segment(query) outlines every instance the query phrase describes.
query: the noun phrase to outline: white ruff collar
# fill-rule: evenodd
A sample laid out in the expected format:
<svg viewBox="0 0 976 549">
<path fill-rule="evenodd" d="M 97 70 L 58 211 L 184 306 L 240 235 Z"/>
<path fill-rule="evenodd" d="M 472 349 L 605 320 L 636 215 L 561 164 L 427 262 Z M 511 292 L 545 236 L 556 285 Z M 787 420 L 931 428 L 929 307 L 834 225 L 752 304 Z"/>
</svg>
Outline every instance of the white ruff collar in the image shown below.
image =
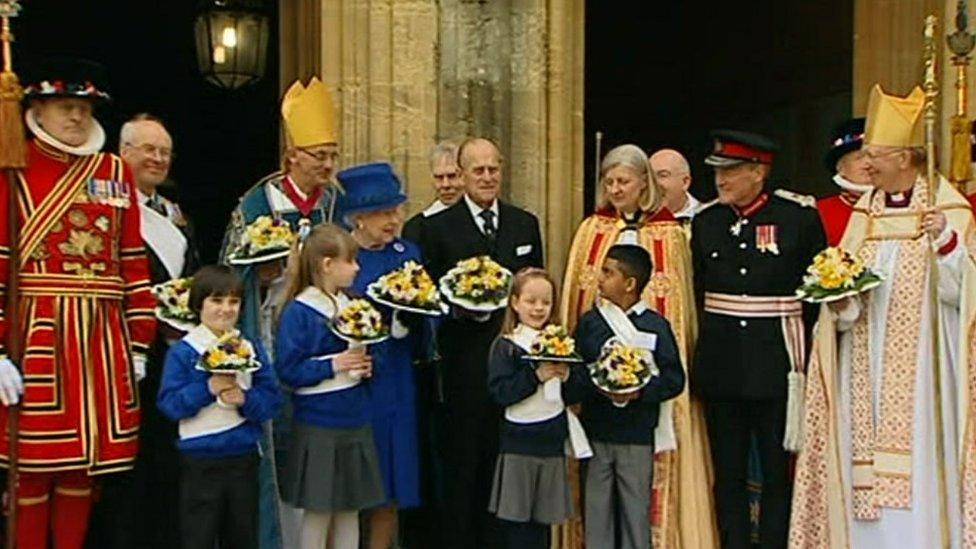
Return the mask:
<svg viewBox="0 0 976 549">
<path fill-rule="evenodd" d="M 37 121 L 33 109 L 28 109 L 25 113 L 25 121 L 29 130 L 33 133 L 36 138 L 50 146 L 55 148 L 60 151 L 77 156 L 88 156 L 99 152 L 105 144 L 105 134 L 104 130 L 96 118 L 92 118 L 92 127 L 87 141 L 83 144 L 79 146 L 71 146 L 64 143 L 54 137 L 44 130 Z"/>
<path fill-rule="evenodd" d="M 838 186 L 847 191 L 860 195 L 868 192 L 874 188 L 871 184 L 857 184 L 848 180 L 839 174 L 834 174 L 833 180 Z"/>
</svg>

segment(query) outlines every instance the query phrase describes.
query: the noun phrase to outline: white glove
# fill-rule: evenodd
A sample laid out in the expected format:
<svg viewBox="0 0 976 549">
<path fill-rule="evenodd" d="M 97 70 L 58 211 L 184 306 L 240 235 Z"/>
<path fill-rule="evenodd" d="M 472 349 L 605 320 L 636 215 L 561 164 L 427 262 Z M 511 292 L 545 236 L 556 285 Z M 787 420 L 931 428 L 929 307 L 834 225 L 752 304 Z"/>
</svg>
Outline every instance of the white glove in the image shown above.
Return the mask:
<svg viewBox="0 0 976 549">
<path fill-rule="evenodd" d="M 140 382 L 146 377 L 147 369 L 147 359 L 145 355 L 139 354 L 133 354 L 132 357 L 134 373 L 135 373 L 136 382 Z"/>
<path fill-rule="evenodd" d="M 238 386 L 241 390 L 245 391 L 249 390 L 252 386 L 253 382 L 253 377 L 251 372 L 245 371 L 237 371 L 235 374 L 235 379 Z"/>
<path fill-rule="evenodd" d="M 0 401 L 6 406 L 18 404 L 23 393 L 24 389 L 22 377 L 17 367 L 7 358 L 5 357 L 0 360 Z"/>
<path fill-rule="evenodd" d="M 400 311 L 397 310 L 393 312 L 392 319 L 391 336 L 396 339 L 403 339 L 409 335 L 409 328 L 401 322 L 399 317 Z"/>
</svg>

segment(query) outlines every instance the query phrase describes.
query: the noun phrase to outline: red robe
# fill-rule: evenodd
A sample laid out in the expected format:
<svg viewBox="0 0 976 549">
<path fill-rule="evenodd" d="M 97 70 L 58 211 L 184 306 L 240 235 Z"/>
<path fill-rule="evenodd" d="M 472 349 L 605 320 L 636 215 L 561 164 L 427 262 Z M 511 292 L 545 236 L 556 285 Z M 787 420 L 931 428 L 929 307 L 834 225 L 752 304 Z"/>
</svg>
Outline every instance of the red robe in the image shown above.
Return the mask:
<svg viewBox="0 0 976 549">
<path fill-rule="evenodd" d="M 976 211 L 976 193 L 973 194 L 968 196 L 967 198 L 973 210 Z"/>
<path fill-rule="evenodd" d="M 826 197 L 818 200 L 816 206 L 826 233 L 828 246 L 837 246 L 840 242 L 852 213 L 854 205 L 857 201 L 858 197 L 851 193 L 843 192 L 837 195 Z"/>
<path fill-rule="evenodd" d="M 81 157 L 68 155 L 36 140 L 29 144 L 28 167 L 20 173 L 20 233 L 21 272 L 20 326 L 9 326 L 0 308 L 0 342 L 6 341 L 7 329 L 18 329 L 23 337 L 24 356 L 20 364 L 24 385 L 19 424 L 19 468 L 25 473 L 82 472 L 90 475 L 130 469 L 136 456 L 140 405 L 131 354 L 147 352 L 155 332 L 154 300 L 149 290 L 148 266 L 140 230 L 140 213 L 130 171 L 118 156 L 105 153 Z M 0 215 L 0 272 L 7 273 L 9 258 L 6 208 Z M 5 429 L 0 441 L 0 466 L 6 467 L 10 442 Z M 7 204 L 8 182 L 0 173 L 0 204 Z M 0 406 L 0 425 L 6 425 L 7 408 Z M 6 306 L 5 286 L 0 287 L 0 307 Z"/>
</svg>

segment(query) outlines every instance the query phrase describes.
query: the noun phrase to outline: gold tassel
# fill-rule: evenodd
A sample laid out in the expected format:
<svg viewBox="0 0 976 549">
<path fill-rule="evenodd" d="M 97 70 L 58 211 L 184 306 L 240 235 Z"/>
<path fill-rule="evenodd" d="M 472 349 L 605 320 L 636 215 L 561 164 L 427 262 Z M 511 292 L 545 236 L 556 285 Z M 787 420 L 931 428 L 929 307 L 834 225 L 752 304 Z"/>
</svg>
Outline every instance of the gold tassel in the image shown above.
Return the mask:
<svg viewBox="0 0 976 549">
<path fill-rule="evenodd" d="M 950 180 L 958 185 L 963 185 L 972 178 L 972 154 L 971 122 L 963 116 L 952 116 L 950 121 L 951 133 L 951 147 Z M 964 192 L 965 188 L 959 189 Z"/>
<path fill-rule="evenodd" d="M 21 103 L 23 92 L 16 74 L 10 71 L 0 72 L 0 168 L 6 169 L 13 168 L 22 168 L 26 166 L 26 145 L 22 118 Z"/>
</svg>

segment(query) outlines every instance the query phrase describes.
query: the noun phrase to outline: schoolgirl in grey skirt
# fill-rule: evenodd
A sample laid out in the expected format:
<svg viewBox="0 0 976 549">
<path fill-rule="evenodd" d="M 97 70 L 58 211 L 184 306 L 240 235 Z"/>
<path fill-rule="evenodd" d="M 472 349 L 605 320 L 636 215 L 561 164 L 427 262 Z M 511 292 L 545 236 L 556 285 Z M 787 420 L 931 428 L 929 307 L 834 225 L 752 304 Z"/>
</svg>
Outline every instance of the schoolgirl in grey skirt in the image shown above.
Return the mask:
<svg viewBox="0 0 976 549">
<path fill-rule="evenodd" d="M 305 285 L 283 309 L 275 342 L 277 370 L 280 380 L 293 388 L 294 425 L 292 442 L 281 485 L 282 499 L 303 511 L 301 549 L 324 549 L 330 528 L 334 530 L 333 545 L 336 549 L 356 549 L 359 543 L 358 511 L 378 505 L 385 501 L 368 406 L 368 387 L 362 381 L 371 374 L 371 361 L 364 348 L 352 349 L 329 329 L 328 323 L 349 301 L 340 291 L 350 284 L 356 272 L 354 260 L 357 245 L 346 232 L 334 225 L 324 224 L 314 228 L 304 242 L 292 286 L 313 280 L 317 283 Z"/>
<path fill-rule="evenodd" d="M 546 272 L 532 267 L 516 274 L 502 335 L 493 344 L 488 363 L 488 390 L 491 397 L 506 410 L 500 426 L 500 452 L 496 464 L 489 508 L 502 522 L 507 546 L 513 548 L 548 548 L 549 525 L 562 523 L 573 515 L 571 496 L 567 480 L 567 446 L 578 458 L 589 457 L 589 448 L 578 419 L 564 408 L 584 398 L 588 386 L 577 378 L 583 374 L 565 364 L 526 361 L 528 351 L 540 330 L 550 319 L 556 298 L 555 284 Z"/>
</svg>

